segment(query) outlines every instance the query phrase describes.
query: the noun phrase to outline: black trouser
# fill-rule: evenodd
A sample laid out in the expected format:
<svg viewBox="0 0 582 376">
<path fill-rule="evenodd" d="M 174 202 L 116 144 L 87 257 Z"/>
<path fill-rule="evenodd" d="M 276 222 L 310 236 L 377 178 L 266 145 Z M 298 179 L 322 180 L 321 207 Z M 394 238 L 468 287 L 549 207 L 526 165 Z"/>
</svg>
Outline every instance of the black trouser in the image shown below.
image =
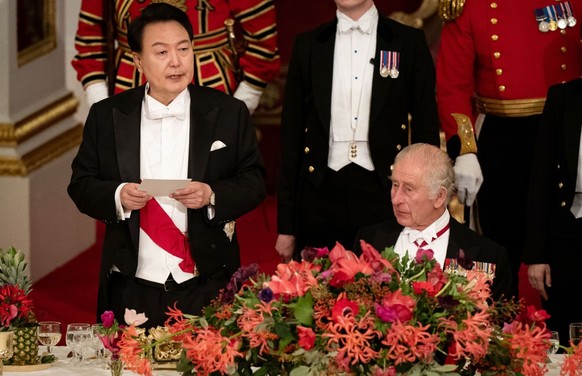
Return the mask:
<svg viewBox="0 0 582 376">
<path fill-rule="evenodd" d="M 296 244 L 298 253 L 306 246 L 332 248 L 337 241 L 347 249 L 352 249 L 357 231 L 363 227 L 390 219 L 394 219 L 390 198 L 390 187 L 384 187 L 379 178 L 376 171 L 369 171 L 357 165 L 352 163 L 337 171 L 327 170 L 325 179 L 320 186 L 315 186 L 309 182 L 305 182 L 297 221 L 297 235 Z"/>
<path fill-rule="evenodd" d="M 511 265 L 514 290 L 514 296 L 518 296 L 519 271 L 521 266 L 525 235 L 526 205 L 534 147 L 540 120 L 540 116 L 534 116 L 522 118 L 505 118 L 486 115 L 482 130 L 478 139 L 478 156 L 484 179 L 483 184 L 478 194 L 478 204 L 479 220 L 483 235 L 506 247 Z"/>
<path fill-rule="evenodd" d="M 137 313 L 145 313 L 149 320 L 140 327 L 147 328 L 158 326 L 163 326 L 167 318 L 168 307 L 176 307 L 184 313 L 197 315 L 201 313 L 203 308 L 209 304 L 228 283 L 226 270 L 222 270 L 208 278 L 198 277 L 180 284 L 170 281 L 165 284 L 159 284 L 134 278 L 130 280 L 117 272 L 112 272 L 109 277 L 110 299 L 110 308 L 119 322 L 123 323 L 125 309 L 135 309 Z"/>
<path fill-rule="evenodd" d="M 559 332 L 560 342 L 564 346 L 568 345 L 569 337 L 569 324 L 573 322 L 582 322 L 582 310 L 580 306 L 580 288 L 581 284 L 580 269 L 582 265 L 582 218 L 576 219 L 569 211 L 562 209 L 558 215 L 552 218 L 552 226 L 549 244 L 551 248 L 549 253 L 552 283 L 552 288 L 545 288 L 549 298 L 546 302 L 542 299 L 543 306 L 551 316 L 547 322 L 548 328 Z"/>
</svg>

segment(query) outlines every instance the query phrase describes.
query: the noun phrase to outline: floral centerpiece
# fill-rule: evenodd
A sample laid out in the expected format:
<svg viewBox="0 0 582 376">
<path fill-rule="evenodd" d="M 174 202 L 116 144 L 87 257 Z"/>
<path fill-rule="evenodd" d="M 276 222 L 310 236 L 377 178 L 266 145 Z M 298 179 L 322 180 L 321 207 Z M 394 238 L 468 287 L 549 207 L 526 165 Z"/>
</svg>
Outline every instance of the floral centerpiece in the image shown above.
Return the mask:
<svg viewBox="0 0 582 376">
<path fill-rule="evenodd" d="M 13 247 L 0 250 L 0 331 L 14 331 L 14 356 L 4 364 L 25 365 L 36 364 L 42 362 L 50 362 L 54 360 L 54 356 L 40 357 L 38 353 L 37 327 L 38 323 L 33 310 L 33 302 L 28 296 L 31 290 L 32 282 L 29 277 L 28 268 L 24 253 Z"/>
<path fill-rule="evenodd" d="M 124 365 L 119 355 L 120 351 L 119 343 L 121 339 L 124 329 L 124 325 L 120 325 L 116 319 L 112 311 L 106 311 L 101 314 L 101 323 L 97 325 L 97 335 L 105 347 L 111 354 L 109 362 L 109 366 L 112 375 L 117 376 L 123 374 Z M 138 314 L 134 309 L 125 309 L 124 320 L 132 324 L 134 328 L 146 322 L 148 318 L 142 313 Z M 143 333 L 144 329 L 139 331 Z"/>
<path fill-rule="evenodd" d="M 256 274 L 256 266 L 240 269 L 213 304 L 205 308 L 202 316 L 187 315 L 174 308 L 169 309 L 166 325 L 170 338 L 181 342 L 183 353 L 177 369 L 185 375 L 286 375 L 297 376 L 320 375 L 472 375 L 478 372 L 482 375 L 543 375 L 546 371 L 549 335 L 544 322 L 548 315 L 531 307 L 526 309 L 517 301 L 491 301 L 488 275 L 472 269 L 472 262 L 459 255 L 458 264 L 464 266 L 464 272 L 445 273 L 428 252 L 416 259 L 400 258 L 390 247 L 380 253 L 366 243 L 362 243 L 363 254 L 358 257 L 338 244 L 329 253 L 327 249 L 306 249 L 302 255 L 304 261 L 278 265 L 276 274 L 271 277 Z M 151 342 L 146 342 L 134 326 L 128 326 L 119 344 L 121 355 L 127 365 L 142 375 L 151 375 Z"/>
</svg>

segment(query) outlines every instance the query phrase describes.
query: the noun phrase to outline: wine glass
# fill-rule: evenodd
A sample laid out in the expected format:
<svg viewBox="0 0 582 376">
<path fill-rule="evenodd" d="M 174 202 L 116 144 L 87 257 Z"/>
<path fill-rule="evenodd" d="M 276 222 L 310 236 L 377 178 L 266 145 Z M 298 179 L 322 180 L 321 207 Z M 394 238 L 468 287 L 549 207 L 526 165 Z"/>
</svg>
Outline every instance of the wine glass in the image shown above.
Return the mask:
<svg viewBox="0 0 582 376">
<path fill-rule="evenodd" d="M 54 346 L 60 341 L 62 334 L 61 327 L 61 323 L 57 321 L 40 321 L 38 328 L 38 338 L 40 343 L 47 346 L 47 352 L 49 355 L 52 354 L 52 346 Z"/>
<path fill-rule="evenodd" d="M 559 343 L 560 345 L 559 338 L 559 333 L 556 331 L 550 331 L 550 339 L 549 337 L 550 346 L 547 350 L 547 355 L 552 355 L 556 354 L 559 349 Z"/>
<path fill-rule="evenodd" d="M 91 341 L 90 347 L 95 351 L 95 364 L 102 365 L 104 356 L 104 351 L 105 347 L 101 339 L 99 331 L 101 327 L 101 324 L 94 324 L 91 328 L 93 335 Z"/>
<path fill-rule="evenodd" d="M 571 323 L 569 326 L 569 333 L 570 341 L 576 346 L 579 344 L 582 339 L 582 322 L 577 322 L 575 323 Z"/>
<path fill-rule="evenodd" d="M 81 364 L 83 360 L 84 344 L 91 336 L 91 328 L 90 324 L 86 323 L 72 323 L 67 325 L 66 339 L 66 343 L 69 348 L 73 354 L 73 361 L 77 364 Z"/>
<path fill-rule="evenodd" d="M 4 360 L 9 359 L 13 356 L 13 344 L 14 332 L 0 332 L 0 375 L 2 374 L 3 368 L 3 364 Z"/>
</svg>

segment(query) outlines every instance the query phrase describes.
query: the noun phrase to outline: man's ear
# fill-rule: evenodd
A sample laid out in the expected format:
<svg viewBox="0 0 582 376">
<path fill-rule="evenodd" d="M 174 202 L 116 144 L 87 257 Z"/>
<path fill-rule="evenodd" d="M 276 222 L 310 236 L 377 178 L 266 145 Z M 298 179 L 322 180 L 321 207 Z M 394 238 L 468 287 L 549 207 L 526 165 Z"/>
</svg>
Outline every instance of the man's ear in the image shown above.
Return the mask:
<svg viewBox="0 0 582 376">
<path fill-rule="evenodd" d="M 442 187 L 440 187 L 437 193 L 434 203 L 434 207 L 436 208 L 440 208 L 446 205 L 447 203 L 448 193 L 446 188 Z"/>
<path fill-rule="evenodd" d="M 141 59 L 138 53 L 134 52 L 132 52 L 132 55 L 135 66 L 136 66 L 140 73 L 143 73 L 142 62 L 141 64 Z"/>
</svg>

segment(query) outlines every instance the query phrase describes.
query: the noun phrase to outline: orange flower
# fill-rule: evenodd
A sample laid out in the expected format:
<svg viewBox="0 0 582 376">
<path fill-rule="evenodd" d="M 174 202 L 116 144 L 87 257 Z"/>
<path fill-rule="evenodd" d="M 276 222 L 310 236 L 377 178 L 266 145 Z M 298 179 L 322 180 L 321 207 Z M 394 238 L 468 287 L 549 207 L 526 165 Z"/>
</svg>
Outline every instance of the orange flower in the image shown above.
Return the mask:
<svg viewBox="0 0 582 376">
<path fill-rule="evenodd" d="M 546 329 L 545 325 L 531 327 L 526 324 L 518 323 L 513 328 L 509 341 L 511 352 L 514 359 L 518 359 L 523 362 L 522 373 L 529 376 L 539 376 L 544 375 L 547 371 L 546 364 L 547 358 L 547 349 L 549 346 L 549 333 Z"/>
<path fill-rule="evenodd" d="M 210 327 L 198 329 L 192 335 L 185 338 L 183 343 L 183 347 L 186 352 L 186 356 L 194 362 L 197 366 L 197 374 L 204 376 L 210 375 L 214 372 L 218 372 L 223 374 L 227 373 L 228 368 L 235 363 L 235 358 L 244 355 L 235 349 L 237 346 L 236 341 L 232 341 L 228 338 L 222 336 L 218 330 Z"/>
<path fill-rule="evenodd" d="M 415 326 L 400 322 L 394 322 L 381 343 L 387 347 L 387 357 L 394 361 L 394 365 L 410 362 L 415 362 L 419 360 L 426 362 L 431 362 L 439 340 L 438 336 L 428 332 L 429 325 L 423 326 Z"/>
<path fill-rule="evenodd" d="M 329 350 L 337 350 L 336 361 L 341 368 L 346 371 L 345 367 L 350 364 L 354 365 L 360 363 L 368 363 L 379 357 L 379 352 L 373 350 L 372 345 L 374 341 L 379 339 L 381 335 L 379 331 L 375 329 L 374 320 L 371 316 L 369 311 L 364 316 L 358 320 L 352 316 L 342 316 L 337 323 L 330 323 L 327 327 L 328 330 L 321 336 L 328 339 L 327 346 Z"/>
<path fill-rule="evenodd" d="M 280 264 L 277 266 L 276 275 L 272 276 L 271 281 L 265 283 L 265 287 L 270 288 L 274 294 L 284 295 L 288 295 L 291 297 L 303 296 L 310 288 L 316 286 L 318 283 L 313 274 L 319 271 L 321 267 L 305 261 L 299 263 L 295 261 L 292 261 L 286 264 Z"/>
<path fill-rule="evenodd" d="M 132 325 L 125 328 L 120 341 L 117 343 L 120 350 L 119 354 L 128 369 L 133 369 L 141 375 L 150 376 L 152 375 L 152 370 L 150 360 L 143 355 L 143 351 L 142 344 L 137 340 L 138 336 L 137 330 L 135 326 Z"/>
<path fill-rule="evenodd" d="M 562 376 L 578 376 L 582 375 L 582 372 L 579 370 L 582 370 L 582 341 L 577 345 L 576 345 L 570 353 L 566 355 L 561 367 L 560 374 Z"/>
<path fill-rule="evenodd" d="M 487 353 L 490 336 L 492 331 L 489 314 L 485 311 L 480 311 L 473 315 L 467 311 L 467 318 L 463 320 L 460 324 L 451 319 L 445 319 L 441 321 L 443 327 L 447 329 L 452 335 L 455 343 L 454 354 L 455 359 L 470 358 L 477 362 L 483 358 Z"/>
</svg>

